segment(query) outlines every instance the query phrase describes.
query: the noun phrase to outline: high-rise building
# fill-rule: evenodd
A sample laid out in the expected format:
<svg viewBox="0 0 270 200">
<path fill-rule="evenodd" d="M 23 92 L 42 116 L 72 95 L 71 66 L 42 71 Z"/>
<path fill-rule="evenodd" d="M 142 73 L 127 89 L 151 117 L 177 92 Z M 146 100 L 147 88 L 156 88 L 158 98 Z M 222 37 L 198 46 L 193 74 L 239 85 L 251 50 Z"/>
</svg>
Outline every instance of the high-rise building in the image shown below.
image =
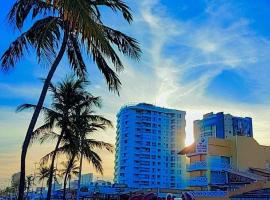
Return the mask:
<svg viewBox="0 0 270 200">
<path fill-rule="evenodd" d="M 122 107 L 117 116 L 117 130 L 116 143 L 115 170 L 114 179 L 115 183 L 126 184 L 130 187 L 139 188 L 152 188 L 156 187 L 167 188 L 180 188 L 184 187 L 183 182 L 183 178 L 185 171 L 185 161 L 181 157 L 177 155 L 179 149 L 184 148 L 185 134 L 185 112 L 177 110 L 158 107 L 150 104 L 140 103 L 140 104 Z"/>
<path fill-rule="evenodd" d="M 253 137 L 252 122 L 252 118 L 246 117 L 244 118 L 240 117 L 236 117 L 229 114 L 225 114 L 222 112 L 220 112 L 215 114 L 213 113 L 209 113 L 204 115 L 202 120 L 198 120 L 194 121 L 194 135 L 195 141 L 197 141 L 202 137 L 213 137 L 223 139 L 229 138 L 236 135 L 241 136 Z"/>
</svg>

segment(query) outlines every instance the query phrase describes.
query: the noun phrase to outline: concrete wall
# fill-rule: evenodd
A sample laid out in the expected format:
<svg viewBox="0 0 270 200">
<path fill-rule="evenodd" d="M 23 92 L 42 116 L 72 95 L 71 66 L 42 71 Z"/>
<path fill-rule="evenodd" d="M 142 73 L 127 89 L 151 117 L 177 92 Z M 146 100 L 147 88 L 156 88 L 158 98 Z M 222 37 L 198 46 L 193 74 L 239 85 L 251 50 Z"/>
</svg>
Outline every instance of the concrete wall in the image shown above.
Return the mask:
<svg viewBox="0 0 270 200">
<path fill-rule="evenodd" d="M 233 156 L 233 163 L 232 163 L 234 168 L 239 168 L 240 170 L 244 170 L 250 167 L 256 168 L 260 168 L 264 169 L 267 168 L 270 162 L 270 146 L 265 146 L 261 145 L 254 139 L 250 137 L 238 136 L 232 138 L 233 144 L 232 148 Z"/>
<path fill-rule="evenodd" d="M 241 170 L 245 170 L 251 167 L 256 168 L 260 168 L 264 169 L 270 166 L 270 146 L 264 146 L 259 144 L 255 139 L 251 137 L 241 136 L 234 136 L 227 140 L 214 138 L 209 138 L 208 145 L 208 155 L 215 155 L 231 157 L 232 163 L 231 163 L 233 168 Z"/>
<path fill-rule="evenodd" d="M 224 156 L 231 157 L 232 155 L 232 142 L 229 140 L 214 138 L 209 138 L 208 143 L 208 155 L 213 156 L 217 155 L 220 156 Z"/>
</svg>

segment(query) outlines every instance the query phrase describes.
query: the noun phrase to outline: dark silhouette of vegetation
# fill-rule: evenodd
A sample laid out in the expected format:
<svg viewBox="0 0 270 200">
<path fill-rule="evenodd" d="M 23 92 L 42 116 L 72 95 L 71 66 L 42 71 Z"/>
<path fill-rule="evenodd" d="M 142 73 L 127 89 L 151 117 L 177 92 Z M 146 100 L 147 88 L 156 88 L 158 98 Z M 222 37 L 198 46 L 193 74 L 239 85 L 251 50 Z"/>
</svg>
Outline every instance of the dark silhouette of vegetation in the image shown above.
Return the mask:
<svg viewBox="0 0 270 200">
<path fill-rule="evenodd" d="M 102 173 L 103 169 L 101 163 L 101 158 L 92 150 L 95 148 L 106 149 L 111 152 L 113 148 L 112 145 L 104 142 L 88 138 L 89 134 L 100 129 L 103 130 L 107 127 L 112 125 L 110 121 L 99 115 L 94 114 L 93 107 L 101 107 L 101 101 L 99 97 L 95 97 L 85 90 L 88 82 L 80 79 L 76 79 L 73 75 L 56 86 L 50 84 L 49 89 L 52 94 L 52 102 L 50 108 L 43 106 L 41 110 L 45 119 L 43 124 L 33 132 L 31 142 L 39 141 L 41 144 L 46 141 L 53 142 L 51 141 L 56 141 L 56 145 L 54 150 L 43 157 L 41 161 L 42 164 L 46 164 L 50 161 L 50 165 L 49 174 L 47 182 L 48 182 L 48 188 L 52 182 L 55 166 L 55 160 L 57 155 L 67 155 L 73 159 L 80 158 L 81 161 L 83 156 L 95 167 L 98 172 Z M 20 105 L 17 110 L 21 111 L 25 109 L 35 109 L 37 105 L 27 104 Z M 55 132 L 59 129 L 59 133 Z M 47 197 L 51 195 L 48 193 Z"/>
<path fill-rule="evenodd" d="M 75 158 L 75 156 L 71 156 L 73 157 L 68 157 L 68 159 L 65 163 L 64 161 L 61 163 L 63 167 L 64 168 L 60 170 L 60 176 L 64 179 L 63 194 L 63 199 L 66 199 L 66 195 L 67 181 L 69 182 L 69 186 L 68 187 L 70 191 L 70 182 L 73 177 L 77 177 L 78 176 L 80 167 L 79 166 L 77 163 L 78 162 Z"/>
</svg>

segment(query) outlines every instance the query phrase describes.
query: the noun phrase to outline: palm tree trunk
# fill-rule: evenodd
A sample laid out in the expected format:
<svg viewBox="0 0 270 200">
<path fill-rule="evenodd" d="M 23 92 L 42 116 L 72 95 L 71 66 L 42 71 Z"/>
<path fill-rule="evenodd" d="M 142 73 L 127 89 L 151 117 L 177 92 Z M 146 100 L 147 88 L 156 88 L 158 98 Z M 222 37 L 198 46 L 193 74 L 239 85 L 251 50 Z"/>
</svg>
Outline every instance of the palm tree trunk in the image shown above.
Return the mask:
<svg viewBox="0 0 270 200">
<path fill-rule="evenodd" d="M 28 199 L 29 191 L 30 190 L 29 187 L 28 185 L 26 195 L 26 200 Z"/>
<path fill-rule="evenodd" d="M 81 176 L 82 168 L 82 164 L 83 156 L 81 151 L 80 164 L 79 174 L 78 181 L 78 187 L 77 191 L 76 200 L 79 200 L 80 196 L 79 198 L 80 192 L 80 188 Z"/>
<path fill-rule="evenodd" d="M 68 185 L 69 189 L 70 190 L 68 190 L 71 195 L 71 176 L 68 180 L 69 187 Z"/>
<path fill-rule="evenodd" d="M 32 116 L 27 132 L 23 143 L 21 155 L 21 165 L 20 178 L 19 193 L 18 200 L 23 200 L 24 196 L 25 178 L 25 173 L 26 165 L 25 167 L 26 156 L 31 137 L 37 121 L 40 112 L 44 102 L 50 82 L 65 52 L 66 47 L 68 38 L 68 34 L 65 31 L 62 44 L 58 54 L 51 67 L 43 86 L 42 91 L 39 98 L 37 106 Z"/>
<path fill-rule="evenodd" d="M 75 156 L 73 156 L 69 164 L 64 178 L 64 182 L 63 195 L 63 199 L 65 200 L 66 198 L 66 188 L 68 175 L 70 174 L 71 167 L 73 162 L 75 158 Z M 70 186 L 70 180 L 69 182 L 69 188 Z"/>
<path fill-rule="evenodd" d="M 63 192 L 63 199 L 65 200 L 66 198 L 66 192 L 67 178 L 68 176 L 66 172 L 64 179 L 64 183 Z"/>
<path fill-rule="evenodd" d="M 40 192 L 40 199 L 42 199 L 42 194 L 43 196 L 42 191 L 43 193 L 43 188 L 44 180 L 42 180 L 42 186 Z"/>
<path fill-rule="evenodd" d="M 64 131 L 62 131 L 58 139 L 55 149 L 53 153 L 52 160 L 50 168 L 48 183 L 48 187 L 47 200 L 50 200 L 51 198 L 52 182 L 54 174 L 54 163 L 58 149 L 60 145 L 60 143 L 64 135 Z"/>
</svg>

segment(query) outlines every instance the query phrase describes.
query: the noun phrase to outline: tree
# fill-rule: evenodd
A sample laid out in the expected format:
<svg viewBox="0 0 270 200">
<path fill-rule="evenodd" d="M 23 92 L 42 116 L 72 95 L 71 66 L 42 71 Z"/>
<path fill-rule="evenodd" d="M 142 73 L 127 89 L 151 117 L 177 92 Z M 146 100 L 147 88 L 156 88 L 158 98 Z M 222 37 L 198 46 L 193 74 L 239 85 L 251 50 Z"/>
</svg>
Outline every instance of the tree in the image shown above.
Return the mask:
<svg viewBox="0 0 270 200">
<path fill-rule="evenodd" d="M 103 174 L 102 160 L 98 154 L 93 150 L 96 148 L 102 149 L 104 148 L 110 152 L 114 151 L 113 150 L 113 146 L 110 144 L 92 139 L 88 138 L 99 130 L 103 130 L 112 125 L 110 121 L 99 117 L 93 116 L 93 111 L 88 107 L 83 108 L 79 107 L 76 110 L 76 116 L 73 125 L 74 136 L 75 136 L 72 140 L 73 144 L 76 148 L 75 149 L 75 153 L 80 160 L 80 165 L 78 185 L 77 194 L 76 199 L 79 200 L 80 187 L 83 158 L 86 158 L 88 162 L 93 165 L 97 172 Z M 73 152 L 74 154 L 74 149 Z"/>
<path fill-rule="evenodd" d="M 64 161 L 61 163 L 63 167 L 64 168 L 60 170 L 60 176 L 64 178 L 63 196 L 63 199 L 66 199 L 66 190 L 67 180 L 69 183 L 69 191 L 70 189 L 70 182 L 72 178 L 73 177 L 77 177 L 79 173 L 79 166 L 77 164 L 78 161 L 75 158 L 75 156 L 71 156 L 73 157 L 68 157 L 68 159 L 65 163 Z"/>
<path fill-rule="evenodd" d="M 6 197 L 8 197 L 9 195 L 9 198 L 11 194 L 15 193 L 15 189 L 11 186 L 10 186 L 8 187 L 7 187 L 2 190 L 1 190 L 0 194 Z"/>
<path fill-rule="evenodd" d="M 26 176 L 26 184 L 25 182 L 26 188 L 26 199 L 28 199 L 28 195 L 30 190 L 33 185 L 34 178 L 33 175 L 30 175 Z"/>
<path fill-rule="evenodd" d="M 69 62 L 72 68 L 80 77 L 85 78 L 87 69 L 81 49 L 85 48 L 87 55 L 91 57 L 105 78 L 110 90 L 118 92 L 121 84 L 117 74 L 123 67 L 121 60 L 113 47 L 117 48 L 119 52 L 132 58 L 138 60 L 140 56 L 140 49 L 136 40 L 120 32 L 105 25 L 102 21 L 100 7 L 104 6 L 109 8 L 116 12 L 120 12 L 125 20 L 130 24 L 133 19 L 129 8 L 122 0 L 45 0 L 17 0 L 11 9 L 8 16 L 9 22 L 21 31 L 26 21 L 30 16 L 34 22 L 31 28 L 21 34 L 10 46 L 4 53 L 1 58 L 3 70 L 7 70 L 15 66 L 16 62 L 24 56 L 25 52 L 29 52 L 31 46 L 35 49 L 38 61 L 51 65 L 50 69 L 44 83 L 40 96 L 29 125 L 22 148 L 21 159 L 21 173 L 19 193 L 19 200 L 23 199 L 24 186 L 25 182 L 25 160 L 30 140 L 43 104 L 52 78 L 66 51 Z M 109 60 L 115 68 L 116 72 L 108 65 Z"/>
<path fill-rule="evenodd" d="M 46 178 L 48 180 L 50 172 L 50 168 L 49 167 L 42 164 L 41 164 L 38 169 L 37 177 L 39 182 L 41 182 L 40 195 L 40 199 L 42 199 L 43 195 L 44 180 L 45 182 Z M 48 186 L 48 181 L 47 184 Z"/>
<path fill-rule="evenodd" d="M 54 162 L 57 154 L 65 154 L 74 155 L 78 152 L 76 151 L 78 143 L 74 143 L 78 140 L 74 134 L 75 123 L 78 113 L 78 111 L 89 110 L 88 115 L 88 120 L 94 123 L 102 123 L 102 126 L 98 124 L 95 126 L 102 127 L 106 125 L 111 125 L 110 121 L 98 115 L 94 115 L 92 109 L 93 106 L 99 107 L 101 106 L 101 102 L 99 97 L 93 97 L 90 93 L 86 91 L 87 81 L 79 79 L 77 79 L 73 76 L 67 78 L 56 86 L 50 84 L 49 88 L 52 93 L 52 103 L 50 108 L 44 107 L 43 106 L 41 110 L 44 115 L 45 120 L 43 125 L 36 129 L 32 135 L 31 142 L 39 141 L 42 143 L 49 140 L 49 141 L 56 140 L 56 145 L 54 150 L 48 154 L 42 159 L 42 163 L 46 163 L 51 159 L 50 170 L 50 175 L 48 181 L 48 192 L 47 197 L 49 200 L 51 193 L 50 187 L 51 188 L 53 177 Z M 20 105 L 17 110 L 20 111 L 31 108 L 36 108 L 36 105 L 28 104 Z M 56 133 L 55 130 L 59 130 L 59 133 Z"/>
<path fill-rule="evenodd" d="M 14 195 L 15 194 L 16 198 L 17 198 L 19 189 L 19 185 L 20 181 L 19 177 L 20 173 L 15 173 L 17 174 L 13 174 L 11 180 L 11 187 L 13 191 Z"/>
</svg>

